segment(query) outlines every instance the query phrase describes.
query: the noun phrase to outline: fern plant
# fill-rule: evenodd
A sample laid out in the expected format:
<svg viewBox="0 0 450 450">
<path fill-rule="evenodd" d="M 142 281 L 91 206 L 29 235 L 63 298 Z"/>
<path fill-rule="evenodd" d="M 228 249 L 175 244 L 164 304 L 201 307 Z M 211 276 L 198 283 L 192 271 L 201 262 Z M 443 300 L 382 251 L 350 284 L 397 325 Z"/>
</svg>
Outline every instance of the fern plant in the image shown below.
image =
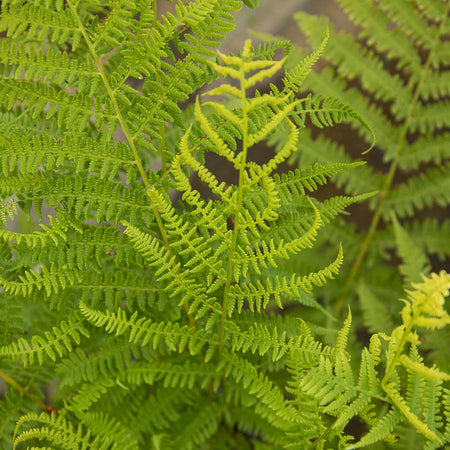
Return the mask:
<svg viewBox="0 0 450 450">
<path fill-rule="evenodd" d="M 440 385 L 450 377 L 443 371 L 423 363 L 418 351 L 417 328 L 442 329 L 450 320 L 442 304 L 450 286 L 450 277 L 443 272 L 430 276 L 408 293 L 399 327 L 374 334 L 359 358 L 346 350 L 351 314 L 339 332 L 333 317 L 314 292 L 339 273 L 344 253 L 338 241 L 333 242 L 334 254 L 314 270 L 298 267 L 304 254 L 312 255 L 322 227 L 352 204 L 374 196 L 373 188 L 321 201 L 306 195 L 343 171 L 358 172 L 363 162 L 320 163 L 281 175 L 273 172 L 296 151 L 308 120 L 320 127 L 352 119 L 372 134 L 371 126 L 352 108 L 334 97 L 296 95 L 329 38 L 325 26 L 317 50 L 284 74 L 284 89 L 260 93 L 254 86 L 280 72 L 287 59 L 275 60 L 273 54 L 283 43 L 255 46 L 247 40 L 241 53 L 232 56 L 212 51 L 232 28 L 232 13 L 255 2 L 204 0 L 177 3 L 176 14 L 157 17 L 156 2 L 36 1 L 2 1 L 1 94 L 1 243 L 0 306 L 1 310 L 0 375 L 8 387 L 0 405 L 0 438 L 5 447 L 94 449 L 293 448 L 358 447 L 393 438 L 396 427 L 409 427 L 419 433 L 431 449 L 449 442 L 449 395 Z M 213 152 L 237 170 L 237 185 L 223 183 L 205 164 L 206 153 Z M 279 152 L 263 165 L 251 161 L 257 143 L 276 138 Z M 40 229 L 13 231 L 5 222 L 25 216 L 36 217 Z M 357 416 L 367 423 L 365 436 L 355 443 L 347 425 Z M 202 96 L 186 107 L 186 102 L 200 87 L 220 77 L 229 79 Z M 190 182 L 194 172 L 212 193 L 209 201 Z M 139 89 L 130 85 L 131 78 L 143 79 Z M 159 159 L 162 168 L 155 172 L 150 164 Z M 174 191 L 181 195 L 178 205 L 173 200 Z M 353 364 L 361 367 L 356 381 Z M 280 141 L 276 131 L 288 130 Z M 322 334 L 333 344 L 324 345 Z M 417 401 L 422 392 L 426 402 Z"/>
</svg>

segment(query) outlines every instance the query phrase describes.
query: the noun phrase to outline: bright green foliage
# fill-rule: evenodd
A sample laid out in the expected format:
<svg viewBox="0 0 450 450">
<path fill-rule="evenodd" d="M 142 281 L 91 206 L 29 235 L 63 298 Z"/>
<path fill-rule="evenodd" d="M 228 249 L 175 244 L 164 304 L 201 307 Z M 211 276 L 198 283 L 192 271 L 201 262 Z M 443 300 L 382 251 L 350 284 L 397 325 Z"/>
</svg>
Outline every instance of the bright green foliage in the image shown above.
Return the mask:
<svg viewBox="0 0 450 450">
<path fill-rule="evenodd" d="M 339 236 L 346 250 L 348 265 L 343 267 L 344 282 L 327 290 L 327 297 L 331 308 L 338 313 L 342 312 L 344 304 L 354 297 L 361 280 L 385 304 L 391 303 L 392 297 L 401 294 L 402 274 L 404 283 L 417 280 L 421 272 L 425 273 L 429 270 L 428 259 L 436 254 L 442 259 L 449 258 L 448 229 L 446 221 L 442 220 L 449 203 L 450 181 L 449 162 L 450 150 L 450 104 L 448 98 L 450 83 L 448 60 L 449 3 L 437 0 L 396 2 L 392 0 L 373 1 L 369 0 L 336 0 L 359 28 L 356 38 L 344 32 L 331 32 L 322 58 L 329 64 L 319 73 L 312 73 L 303 83 L 303 88 L 314 93 L 336 96 L 349 105 L 370 124 L 376 136 L 376 146 L 367 157 L 370 162 L 363 170 L 339 173 L 335 178 L 336 184 L 348 195 L 376 188 L 380 193 L 368 202 L 369 212 L 365 209 L 361 211 L 369 224 L 356 230 L 349 226 L 349 221 L 333 222 L 325 235 L 330 238 L 323 242 L 326 248 Z M 354 157 L 332 139 L 314 138 L 309 134 L 305 134 L 302 141 L 302 151 L 296 153 L 291 160 L 301 165 L 330 162 L 354 162 Z M 331 26 L 325 18 L 311 16 L 299 12 L 294 17 L 314 48 L 320 44 L 324 26 Z M 405 262 L 397 273 L 392 270 L 388 274 L 382 269 L 392 258 L 393 251 Z M 365 141 L 371 138 L 366 129 L 353 120 L 351 124 Z M 428 217 L 432 207 L 442 219 L 431 221 Z M 382 282 L 390 289 L 379 289 Z M 391 309 L 390 314 L 396 315 L 397 311 Z"/>
<path fill-rule="evenodd" d="M 376 135 L 376 145 L 367 157 L 368 165 L 358 170 L 340 172 L 333 178 L 337 186 L 346 196 L 376 188 L 380 192 L 358 211 L 359 222 L 354 227 L 352 217 L 326 224 L 315 245 L 325 255 L 331 255 L 330 246 L 337 240 L 342 241 L 347 259 L 341 270 L 341 282 L 328 285 L 323 294 L 323 305 L 338 318 L 344 313 L 346 304 L 351 304 L 356 328 L 389 333 L 401 309 L 391 298 L 401 297 L 404 287 L 419 281 L 432 270 L 438 271 L 449 260 L 450 250 L 448 221 L 445 217 L 448 210 L 450 186 L 449 158 L 450 154 L 450 106 L 448 98 L 450 90 L 448 37 L 450 24 L 450 4 L 439 0 L 397 2 L 393 0 L 336 0 L 339 5 L 357 27 L 354 36 L 342 31 L 335 32 L 329 20 L 299 12 L 294 16 L 313 49 L 321 45 L 324 27 L 330 27 L 330 36 L 322 56 L 324 67 L 320 72 L 313 72 L 303 81 L 300 92 L 335 96 L 347 104 L 370 125 Z M 336 142 L 336 134 L 330 133 L 330 138 L 310 132 L 304 133 L 297 152 L 291 157 L 290 162 L 302 168 L 310 164 L 341 163 L 356 163 L 355 155 L 358 147 L 351 148 L 351 140 L 362 141 L 347 127 L 341 139 L 346 147 Z M 448 341 L 448 333 L 442 329 L 424 338 L 431 353 L 428 362 L 433 363 L 438 355 L 442 369 L 449 370 L 449 359 L 441 343 Z M 410 427 L 399 428 L 399 446 L 414 443 Z M 370 142 L 371 136 L 358 120 L 350 123 L 364 141 Z M 305 255 L 299 255 L 296 264 L 307 268 L 312 260 Z M 279 130 L 279 134 L 270 138 L 278 148 L 286 130 Z M 287 64 L 291 67 L 299 64 L 296 51 Z M 394 415 L 388 415 L 386 424 L 394 428 Z M 439 399 L 429 400 L 439 410 Z"/>
<path fill-rule="evenodd" d="M 317 292 L 339 274 L 346 250 L 332 234 L 332 255 L 315 253 L 315 243 L 349 205 L 374 197 L 376 184 L 356 185 L 350 195 L 339 195 L 320 201 L 308 195 L 334 178 L 364 170 L 363 162 L 332 158 L 280 175 L 273 172 L 301 148 L 308 122 L 321 129 L 349 119 L 361 126 L 373 147 L 373 130 L 362 114 L 333 95 L 299 96 L 299 90 L 328 42 L 328 31 L 324 26 L 316 51 L 284 74 L 281 91 L 273 86 L 263 94 L 254 88 L 282 71 L 286 59 L 272 59 L 279 43 L 255 46 L 248 40 L 239 55 L 226 55 L 214 50 L 232 27 L 232 13 L 257 1 L 217 0 L 178 1 L 174 14 L 158 17 L 155 2 L 119 0 L 109 2 L 16 0 L 2 2 L 0 62 L 1 135 L 0 234 L 0 377 L 7 383 L 7 393 L 0 403 L 0 440 L 4 448 L 118 449 L 320 448 L 357 447 L 393 439 L 394 427 L 406 427 L 420 434 L 429 449 L 450 441 L 448 412 L 439 409 L 450 402 L 442 387 L 450 375 L 424 362 L 418 351 L 418 328 L 441 329 L 450 322 L 442 304 L 450 286 L 448 274 L 433 274 L 407 294 L 400 327 L 377 330 L 359 357 L 354 355 L 350 313 L 338 332 L 332 310 L 319 299 Z M 417 281 L 417 270 L 428 270 L 421 248 L 409 247 L 404 226 L 395 221 L 403 272 L 408 280 Z M 224 182 L 204 162 L 211 151 L 237 171 L 237 184 Z M 260 142 L 276 143 L 277 153 L 263 165 L 252 161 Z M 5 225 L 24 216 L 36 217 L 40 229 L 14 231 Z M 357 444 L 347 426 L 357 416 L 368 425 L 365 434 Z M 204 85 L 220 77 L 226 80 L 185 107 L 185 101 Z M 211 193 L 209 200 L 193 186 L 192 177 L 195 173 Z M 162 163 L 158 172 L 150 166 L 156 159 Z M 45 398 L 41 386 L 53 386 Z M 143 80 L 138 89 L 132 78 Z"/>
</svg>

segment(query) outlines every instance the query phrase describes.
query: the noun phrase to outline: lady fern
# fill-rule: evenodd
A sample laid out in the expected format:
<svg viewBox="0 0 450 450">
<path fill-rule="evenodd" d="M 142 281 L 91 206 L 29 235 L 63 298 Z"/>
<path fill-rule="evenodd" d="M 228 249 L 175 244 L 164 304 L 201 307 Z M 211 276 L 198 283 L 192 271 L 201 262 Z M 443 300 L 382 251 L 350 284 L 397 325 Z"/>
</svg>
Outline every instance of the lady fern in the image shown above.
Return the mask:
<svg viewBox="0 0 450 450">
<path fill-rule="evenodd" d="M 339 274 L 345 251 L 336 239 L 331 259 L 312 258 L 316 241 L 348 206 L 374 196 L 374 187 L 320 201 L 308 195 L 332 178 L 364 170 L 360 161 L 325 161 L 280 175 L 273 172 L 301 147 L 307 122 L 322 127 L 346 120 L 356 121 L 373 141 L 372 128 L 357 110 L 334 97 L 298 96 L 299 89 L 329 40 L 325 26 L 317 50 L 284 74 L 282 91 L 273 86 L 263 94 L 254 87 L 281 71 L 287 59 L 275 60 L 272 54 L 285 43 L 253 47 L 249 40 L 238 55 L 226 55 L 213 50 L 232 28 L 232 13 L 255 2 L 204 0 L 177 3 L 174 13 L 157 18 L 156 2 L 3 1 L 0 28 L 4 33 L 0 54 L 2 107 L 0 150 L 1 171 L 0 300 L 3 327 L 0 336 L 0 375 L 8 386 L 0 407 L 0 437 L 7 448 L 97 448 L 289 448 L 360 447 L 382 440 L 392 440 L 395 427 L 408 426 L 424 436 L 429 449 L 448 442 L 448 395 L 440 385 L 450 377 L 443 371 L 425 364 L 418 352 L 417 328 L 442 329 L 450 320 L 442 305 L 450 283 L 444 271 L 412 286 L 397 328 L 376 332 L 358 360 L 348 348 L 351 314 L 338 332 L 329 309 L 314 292 Z M 237 170 L 237 185 L 221 181 L 205 162 L 207 152 L 213 152 Z M 275 142 L 278 152 L 264 164 L 253 163 L 252 153 L 264 141 Z M 4 225 L 23 216 L 35 216 L 41 228 L 27 233 Z M 365 434 L 356 444 L 346 426 L 357 416 L 368 425 Z M 227 80 L 185 106 L 184 102 L 202 86 L 221 77 Z M 191 182 L 193 172 L 209 188 L 212 198 L 208 200 Z M 395 220 L 400 250 L 408 253 L 402 225 Z M 415 265 L 407 263 L 403 270 L 413 282 Z M 303 254 L 321 264 L 302 265 Z M 139 88 L 131 87 L 130 78 L 144 80 Z M 160 159 L 161 171 L 152 170 L 150 163 Z M 423 403 L 416 401 L 418 391 L 425 393 Z M 41 386 L 54 386 L 45 397 Z M 353 375 L 354 365 L 360 365 L 358 378 Z M 173 192 L 180 193 L 178 205 L 173 200 Z M 325 333 L 329 346 L 318 338 Z"/>
</svg>

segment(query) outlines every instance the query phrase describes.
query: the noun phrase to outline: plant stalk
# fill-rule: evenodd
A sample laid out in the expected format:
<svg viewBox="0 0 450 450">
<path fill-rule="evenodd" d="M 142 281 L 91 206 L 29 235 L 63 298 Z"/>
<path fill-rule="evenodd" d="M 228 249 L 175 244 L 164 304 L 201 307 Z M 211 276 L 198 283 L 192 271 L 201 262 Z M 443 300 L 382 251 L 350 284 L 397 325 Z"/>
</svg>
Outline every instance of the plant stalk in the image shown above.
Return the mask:
<svg viewBox="0 0 450 450">
<path fill-rule="evenodd" d="M 13 387 L 17 390 L 23 395 L 27 396 L 29 398 L 35 403 L 43 410 L 47 409 L 47 405 L 41 400 L 34 395 L 30 393 L 27 389 L 22 386 L 11 377 L 1 370 L 0 371 L 0 377 L 4 379 L 5 382 Z"/>
</svg>

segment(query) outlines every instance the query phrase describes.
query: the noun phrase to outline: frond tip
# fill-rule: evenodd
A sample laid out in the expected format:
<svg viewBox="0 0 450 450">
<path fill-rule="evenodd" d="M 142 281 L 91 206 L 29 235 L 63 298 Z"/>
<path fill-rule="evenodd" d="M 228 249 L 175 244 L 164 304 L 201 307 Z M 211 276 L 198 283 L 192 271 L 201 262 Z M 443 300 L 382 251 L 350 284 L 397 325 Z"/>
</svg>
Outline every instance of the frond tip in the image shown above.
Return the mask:
<svg viewBox="0 0 450 450">
<path fill-rule="evenodd" d="M 450 316 L 444 308 L 445 301 L 445 297 L 449 295 L 450 283 L 450 275 L 443 270 L 438 274 L 434 273 L 428 278 L 423 275 L 423 282 L 412 284 L 414 291 L 407 291 L 408 297 L 406 304 L 401 313 L 403 321 L 406 326 L 415 326 L 432 329 L 438 329 L 450 324 Z"/>
</svg>

